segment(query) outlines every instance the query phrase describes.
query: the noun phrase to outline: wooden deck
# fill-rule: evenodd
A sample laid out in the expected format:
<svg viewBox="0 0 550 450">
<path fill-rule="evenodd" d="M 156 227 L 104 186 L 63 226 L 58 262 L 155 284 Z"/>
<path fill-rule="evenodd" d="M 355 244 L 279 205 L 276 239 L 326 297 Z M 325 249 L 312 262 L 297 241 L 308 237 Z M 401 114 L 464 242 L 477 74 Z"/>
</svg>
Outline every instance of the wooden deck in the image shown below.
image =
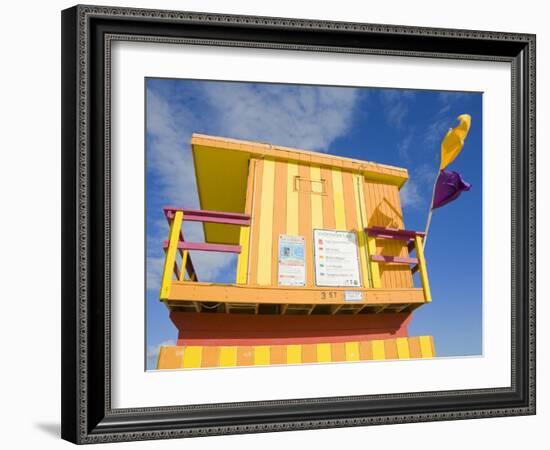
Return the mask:
<svg viewBox="0 0 550 450">
<path fill-rule="evenodd" d="M 390 289 L 374 288 L 366 289 L 292 287 L 252 286 L 248 285 L 220 284 L 184 281 L 172 281 L 168 295 L 161 299 L 171 311 L 196 312 L 215 312 L 261 314 L 359 314 L 389 312 L 409 312 L 427 302 L 422 288 Z"/>
</svg>

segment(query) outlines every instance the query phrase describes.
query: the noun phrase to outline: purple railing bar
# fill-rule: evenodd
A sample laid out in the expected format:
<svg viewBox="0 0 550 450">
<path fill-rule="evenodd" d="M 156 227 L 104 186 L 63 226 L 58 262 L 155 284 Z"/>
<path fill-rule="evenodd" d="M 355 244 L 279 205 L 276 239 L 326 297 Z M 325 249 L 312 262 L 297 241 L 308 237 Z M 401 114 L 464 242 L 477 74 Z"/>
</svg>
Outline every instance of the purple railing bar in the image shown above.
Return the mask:
<svg viewBox="0 0 550 450">
<path fill-rule="evenodd" d="M 370 236 L 382 238 L 394 239 L 398 239 L 408 241 L 413 239 L 417 236 L 425 237 L 425 232 L 420 232 L 411 230 L 376 227 L 367 227 L 366 230 Z"/>
<path fill-rule="evenodd" d="M 211 223 L 217 223 L 234 225 L 245 226 L 250 226 L 250 219 L 242 219 L 224 218 L 196 215 L 189 213 L 184 214 L 184 221 L 206 222 Z"/>
<path fill-rule="evenodd" d="M 413 264 L 418 264 L 418 259 L 416 258 L 394 256 L 372 255 L 371 258 L 373 261 L 387 263 L 392 263 Z"/>
<path fill-rule="evenodd" d="M 203 210 L 199 210 L 184 208 L 168 207 L 164 207 L 165 215 L 169 212 L 181 211 L 186 215 L 213 217 L 220 218 L 225 218 L 243 220 L 250 220 L 250 215 L 241 213 L 227 212 L 221 211 Z"/>
<path fill-rule="evenodd" d="M 411 273 L 414 274 L 419 270 L 419 266 L 418 264 L 414 266 L 411 269 Z"/>
<path fill-rule="evenodd" d="M 206 251 L 237 253 L 241 253 L 241 246 L 239 245 L 220 244 L 202 243 L 185 242 L 179 241 L 177 248 L 185 250 Z M 163 241 L 163 248 L 167 249 L 168 245 L 168 241 Z"/>
</svg>

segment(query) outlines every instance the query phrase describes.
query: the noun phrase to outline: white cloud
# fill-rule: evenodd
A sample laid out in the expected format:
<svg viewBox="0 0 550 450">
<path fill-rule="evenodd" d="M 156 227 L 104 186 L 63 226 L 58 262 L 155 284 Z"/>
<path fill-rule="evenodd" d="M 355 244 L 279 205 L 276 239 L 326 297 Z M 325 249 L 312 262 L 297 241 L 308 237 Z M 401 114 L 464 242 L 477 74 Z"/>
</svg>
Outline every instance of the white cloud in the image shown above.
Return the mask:
<svg viewBox="0 0 550 450">
<path fill-rule="evenodd" d="M 190 143 L 192 133 L 214 128 L 223 136 L 267 142 L 275 144 L 325 151 L 336 138 L 345 134 L 351 126 L 354 107 L 359 97 L 359 91 L 351 88 L 325 88 L 301 86 L 261 85 L 233 83 L 228 87 L 227 83 L 212 82 L 203 84 L 198 92 L 201 97 L 201 111 L 195 111 L 174 97 L 173 91 L 161 93 L 153 89 L 147 90 L 147 118 L 149 145 L 148 152 L 148 170 L 152 171 L 159 184 L 159 194 L 153 203 L 158 208 L 167 204 L 191 208 L 199 208 Z M 148 254 L 147 267 L 148 289 L 158 289 L 164 257 L 161 245 L 167 234 L 167 223 L 155 220 L 148 230 L 148 240 L 151 244 Z M 233 269 L 236 259 L 234 255 L 204 252 L 193 252 L 192 257 L 199 279 L 211 281 Z M 203 242 L 204 238 L 201 224 L 185 224 L 184 234 L 187 241 Z"/>
<path fill-rule="evenodd" d="M 215 112 L 221 132 L 226 136 L 243 139 L 256 140 L 281 145 L 321 151 L 326 151 L 328 146 L 337 138 L 345 134 L 351 127 L 354 107 L 359 97 L 359 90 L 351 88 L 343 88 L 277 85 L 264 85 L 260 88 L 251 84 L 231 84 L 230 88 L 226 84 L 213 83 L 202 86 L 209 105 Z"/>
<path fill-rule="evenodd" d="M 424 203 L 422 195 L 420 194 L 420 190 L 417 183 L 413 180 L 409 179 L 400 191 L 401 203 L 403 208 L 408 207 L 414 208 L 418 208 Z"/>
<path fill-rule="evenodd" d="M 416 167 L 409 175 L 409 179 L 400 191 L 402 206 L 405 207 L 417 209 L 429 209 L 433 186 L 437 173 L 437 166 L 425 163 Z"/>
<path fill-rule="evenodd" d="M 390 89 L 392 90 L 384 90 L 380 91 L 380 96 L 383 106 L 384 113 L 390 125 L 399 128 L 403 127 L 406 118 L 409 112 L 409 102 L 414 100 L 415 96 L 414 92 L 406 90 Z"/>
<path fill-rule="evenodd" d="M 149 170 L 153 170 L 161 183 L 162 195 L 167 203 L 184 204 L 189 207 L 198 207 L 198 202 L 191 153 L 189 144 L 193 128 L 193 117 L 188 111 L 184 110 L 175 111 L 167 100 L 161 97 L 152 90 L 147 90 L 147 127 L 148 133 L 151 138 L 147 161 Z"/>
<path fill-rule="evenodd" d="M 409 150 L 413 141 L 413 136 L 414 136 L 412 132 L 410 132 L 397 144 L 397 148 L 399 156 L 404 160 L 408 162 L 411 160 L 410 153 L 409 155 Z"/>
<path fill-rule="evenodd" d="M 433 146 L 437 144 L 438 147 L 447 132 L 451 126 L 455 126 L 453 122 L 449 121 L 449 119 L 444 117 L 445 118 L 438 118 L 434 119 L 428 127 L 424 135 L 424 141 L 427 146 Z"/>
</svg>

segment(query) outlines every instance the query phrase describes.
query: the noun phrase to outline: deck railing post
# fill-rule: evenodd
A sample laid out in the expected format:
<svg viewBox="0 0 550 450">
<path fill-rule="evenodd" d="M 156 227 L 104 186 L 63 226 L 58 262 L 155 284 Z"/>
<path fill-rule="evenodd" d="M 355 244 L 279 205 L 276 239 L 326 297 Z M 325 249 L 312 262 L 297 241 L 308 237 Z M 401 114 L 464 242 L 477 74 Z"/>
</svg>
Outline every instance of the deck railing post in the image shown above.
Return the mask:
<svg viewBox="0 0 550 450">
<path fill-rule="evenodd" d="M 422 238 L 418 234 L 415 238 L 415 243 L 416 251 L 418 262 L 418 269 L 425 298 L 426 302 L 431 302 L 431 293 L 429 283 L 427 270 L 426 263 L 424 255 Z"/>
<path fill-rule="evenodd" d="M 176 254 L 178 249 L 178 242 L 183 219 L 183 211 L 176 211 L 170 225 L 168 241 L 168 245 L 166 252 L 164 265 L 161 284 L 160 297 L 161 299 L 165 299 L 169 296 L 172 279 L 173 270 L 176 258 Z M 185 266 L 182 266 L 181 272 L 185 272 Z"/>
<path fill-rule="evenodd" d="M 379 263 L 374 261 L 370 261 L 371 281 L 373 288 L 381 288 L 381 283 L 379 267 Z M 367 244 L 368 254 L 371 255 L 376 255 L 377 248 L 376 243 L 376 238 L 366 233 Z"/>
</svg>

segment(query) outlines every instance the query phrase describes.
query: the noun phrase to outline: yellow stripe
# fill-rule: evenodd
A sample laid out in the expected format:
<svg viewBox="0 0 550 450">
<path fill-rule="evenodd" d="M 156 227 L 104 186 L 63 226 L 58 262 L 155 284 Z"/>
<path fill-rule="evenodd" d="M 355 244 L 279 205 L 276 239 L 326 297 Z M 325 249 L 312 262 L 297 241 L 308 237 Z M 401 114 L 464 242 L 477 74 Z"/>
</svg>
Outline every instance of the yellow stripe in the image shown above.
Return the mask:
<svg viewBox="0 0 550 450">
<path fill-rule="evenodd" d="M 161 346 L 156 369 L 197 368 L 202 367 L 202 360 L 203 346 Z M 237 346 L 221 346 L 219 350 L 219 362 L 218 367 L 231 367 L 237 365 Z M 253 356 L 253 366 L 271 365 L 270 354 L 271 347 L 266 345 L 252 346 Z M 420 354 L 413 357 L 434 358 L 435 354 L 432 336 L 421 336 L 416 338 L 420 348 Z M 300 343 L 285 345 L 286 364 L 301 364 L 303 347 Z M 360 342 L 356 341 L 344 342 L 345 348 L 345 361 L 360 361 Z M 386 360 L 385 345 L 389 340 L 371 340 L 372 360 Z M 397 359 L 410 359 L 409 337 L 395 338 L 397 350 Z M 316 345 L 317 362 L 332 362 L 331 343 L 320 343 Z"/>
<path fill-rule="evenodd" d="M 169 295 L 177 249 L 177 246 L 183 218 L 183 211 L 176 211 L 170 227 L 168 248 L 166 252 L 161 285 L 160 296 L 161 299 L 166 299 Z"/>
<path fill-rule="evenodd" d="M 362 274 L 363 286 L 370 287 L 370 274 L 368 268 L 368 256 L 366 244 L 365 232 L 364 230 L 367 224 L 362 188 L 362 176 L 355 174 L 353 177 L 353 183 L 355 194 L 356 214 L 358 225 L 357 236 L 361 267 Z"/>
<path fill-rule="evenodd" d="M 399 359 L 406 359 L 410 358 L 410 356 L 408 338 L 397 338 L 396 341 L 398 356 Z"/>
<path fill-rule="evenodd" d="M 286 223 L 286 235 L 298 235 L 299 224 L 298 221 L 298 193 L 295 189 L 294 182 L 295 184 L 295 177 L 298 176 L 298 164 L 289 162 L 287 164 L 287 200 Z"/>
<path fill-rule="evenodd" d="M 331 169 L 332 174 L 333 188 L 334 203 L 335 217 L 335 225 L 336 229 L 341 230 L 346 230 L 345 210 L 344 205 L 344 195 L 343 188 L 342 173 L 340 169 Z"/>
<path fill-rule="evenodd" d="M 237 347 L 220 347 L 220 367 L 236 366 Z"/>
<path fill-rule="evenodd" d="M 372 288 L 381 288 L 381 282 L 380 275 L 379 266 L 377 262 L 370 261 L 371 279 Z M 369 255 L 375 255 L 377 250 L 376 242 L 375 238 L 367 235 L 367 243 L 368 251 Z"/>
<path fill-rule="evenodd" d="M 423 250 L 423 241 L 419 236 L 415 236 L 415 243 L 416 251 L 418 262 L 419 272 L 424 293 L 425 299 L 427 302 L 431 302 L 431 293 L 429 283 L 427 270 Z"/>
<path fill-rule="evenodd" d="M 270 350 L 269 346 L 255 346 L 254 349 L 254 365 L 269 365 L 270 363 Z"/>
<path fill-rule="evenodd" d="M 373 340 L 372 343 L 373 359 L 376 360 L 384 360 L 385 358 L 385 352 L 384 341 L 382 340 Z"/>
<path fill-rule="evenodd" d="M 331 352 L 331 345 L 327 343 L 322 343 L 324 344 L 317 344 L 317 361 L 320 362 L 330 362 L 332 361 Z"/>
<path fill-rule="evenodd" d="M 197 368 L 201 367 L 202 351 L 203 346 L 187 346 L 184 351 L 184 355 L 183 368 Z"/>
<path fill-rule="evenodd" d="M 238 257 L 236 280 L 237 284 L 247 284 L 248 266 L 249 249 L 250 233 L 250 227 L 242 226 L 240 232 L 240 238 L 239 242 L 241 247 L 241 251 Z"/>
<path fill-rule="evenodd" d="M 358 361 L 359 359 L 359 342 L 345 342 L 346 361 Z"/>
<path fill-rule="evenodd" d="M 322 191 L 321 176 L 320 166 L 310 166 L 310 177 L 312 181 L 311 186 L 311 203 L 312 225 L 312 229 L 322 229 L 323 227 Z M 319 180 L 319 183 L 314 182 Z"/>
<path fill-rule="evenodd" d="M 287 364 L 300 364 L 302 361 L 301 354 L 302 350 L 302 346 L 300 345 L 288 345 L 287 348 Z"/>
<path fill-rule="evenodd" d="M 260 285 L 271 285 L 272 237 L 273 213 L 274 191 L 274 169 L 275 165 L 273 160 L 266 160 L 264 162 L 260 209 L 258 257 L 257 282 Z"/>
<path fill-rule="evenodd" d="M 421 351 L 423 359 L 424 358 L 431 358 L 435 356 L 433 353 L 432 348 L 432 337 L 430 336 L 420 336 L 419 338 Z"/>
</svg>

